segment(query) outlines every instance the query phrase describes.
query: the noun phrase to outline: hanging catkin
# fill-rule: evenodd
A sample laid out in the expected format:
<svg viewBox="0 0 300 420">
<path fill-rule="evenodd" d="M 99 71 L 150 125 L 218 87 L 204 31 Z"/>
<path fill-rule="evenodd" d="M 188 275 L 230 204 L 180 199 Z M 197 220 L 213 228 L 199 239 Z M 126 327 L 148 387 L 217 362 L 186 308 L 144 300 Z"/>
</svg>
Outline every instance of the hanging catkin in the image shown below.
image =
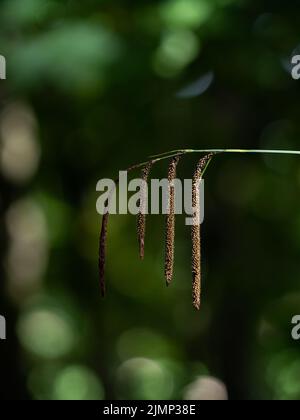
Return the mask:
<svg viewBox="0 0 300 420">
<path fill-rule="evenodd" d="M 145 166 L 142 171 L 141 178 L 144 182 L 144 184 L 140 192 L 140 207 L 141 211 L 138 213 L 137 220 L 137 230 L 138 234 L 139 252 L 140 257 L 143 261 L 145 253 L 145 243 L 146 225 L 147 201 L 148 197 L 147 190 L 144 185 L 148 182 L 149 175 L 154 161 L 149 161 Z"/>
<path fill-rule="evenodd" d="M 168 198 L 168 213 L 166 217 L 166 226 L 165 249 L 165 276 L 167 285 L 169 285 L 173 279 L 174 259 L 175 235 L 175 190 L 174 181 L 176 177 L 176 171 L 180 156 L 175 156 L 171 161 L 168 168 L 169 195 Z"/>
<path fill-rule="evenodd" d="M 109 193 L 108 199 L 107 199 L 105 204 L 106 210 L 102 218 L 102 223 L 100 235 L 99 248 L 99 275 L 101 294 L 103 298 L 106 292 L 105 273 L 106 257 L 107 235 L 108 231 L 109 213 L 109 207 L 110 201 L 112 197 L 115 192 L 115 189 L 119 182 L 119 179 L 115 179 L 115 186 Z"/>
<path fill-rule="evenodd" d="M 193 177 L 192 200 L 192 205 L 194 210 L 193 217 L 193 222 L 191 230 L 192 242 L 192 271 L 193 281 L 192 285 L 193 295 L 193 306 L 198 310 L 200 309 L 201 301 L 201 235 L 200 212 L 200 194 L 199 187 L 203 171 L 209 161 L 213 156 L 213 154 L 208 154 L 201 159 L 198 163 Z"/>
<path fill-rule="evenodd" d="M 102 224 L 100 236 L 99 249 L 99 272 L 100 284 L 101 294 L 103 298 L 105 295 L 106 290 L 105 279 L 105 274 L 106 252 L 107 234 L 108 228 L 109 214 L 108 212 L 103 215 L 102 222 Z"/>
</svg>

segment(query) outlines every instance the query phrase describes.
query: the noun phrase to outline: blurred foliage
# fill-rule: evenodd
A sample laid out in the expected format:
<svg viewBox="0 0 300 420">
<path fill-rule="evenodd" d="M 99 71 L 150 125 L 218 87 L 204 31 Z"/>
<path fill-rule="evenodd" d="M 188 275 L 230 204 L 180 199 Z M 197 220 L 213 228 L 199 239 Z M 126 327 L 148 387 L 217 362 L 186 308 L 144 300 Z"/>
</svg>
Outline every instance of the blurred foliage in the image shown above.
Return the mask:
<svg viewBox="0 0 300 420">
<path fill-rule="evenodd" d="M 108 297 L 101 301 L 98 282 L 97 260 L 100 219 L 95 210 L 97 181 L 104 177 L 114 177 L 119 169 L 144 159 L 148 155 L 178 148 L 299 148 L 298 83 L 290 77 L 289 59 L 299 48 L 299 4 L 274 0 L 146 0 L 142 1 L 98 0 L 0 0 L 0 53 L 7 58 L 7 81 L 0 81 L 1 116 L 0 125 L 1 219 L 0 254 L 1 260 L 0 313 L 7 317 L 8 340 L 0 343 L 1 382 L 0 391 L 2 398 L 43 399 L 167 399 L 222 395 L 234 399 L 300 399 L 300 344 L 291 339 L 291 318 L 300 311 L 300 159 L 286 157 L 224 156 L 216 158 L 206 177 L 206 219 L 203 228 L 204 290 L 202 311 L 196 314 L 191 307 L 190 232 L 178 216 L 175 276 L 174 286 L 166 290 L 163 277 L 163 216 L 148 217 L 146 259 L 143 264 L 138 261 L 134 216 L 111 217 L 107 267 Z M 191 177 L 197 156 L 188 156 L 180 166 L 179 177 Z M 153 177 L 165 176 L 166 164 L 160 164 L 153 170 Z"/>
</svg>

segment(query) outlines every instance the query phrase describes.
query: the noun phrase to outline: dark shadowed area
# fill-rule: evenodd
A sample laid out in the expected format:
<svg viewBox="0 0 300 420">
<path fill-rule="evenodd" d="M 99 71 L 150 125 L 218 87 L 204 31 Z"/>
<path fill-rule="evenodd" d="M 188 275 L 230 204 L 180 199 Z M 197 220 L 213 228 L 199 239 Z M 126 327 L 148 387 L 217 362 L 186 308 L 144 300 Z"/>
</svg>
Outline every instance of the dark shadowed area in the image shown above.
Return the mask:
<svg viewBox="0 0 300 420">
<path fill-rule="evenodd" d="M 119 170 L 168 150 L 213 148 L 300 149 L 300 82 L 291 77 L 290 58 L 300 50 L 300 9 L 298 3 L 275 0 L 85 0 L 0 0 L 0 54 L 6 58 L 6 80 L 0 80 L 0 313 L 6 320 L 6 340 L 0 340 L 0 398 L 10 399 L 300 399 L 300 342 L 291 338 L 292 317 L 300 313 L 300 157 L 235 154 L 216 156 L 205 175 L 205 221 L 202 227 L 203 291 L 201 311 L 192 308 L 191 233 L 182 216 L 177 217 L 174 281 L 167 289 L 164 278 L 165 222 L 162 215 L 148 217 L 144 261 L 140 262 L 135 216 L 112 216 L 109 221 L 106 275 L 108 296 L 101 298 L 98 270 L 98 247 L 101 219 L 96 210 L 96 182 L 102 178 L 116 178 Z M 192 178 L 200 155 L 191 154 L 182 158 L 177 168 L 177 177 Z M 169 161 L 162 161 L 152 168 L 151 177 L 166 177 Z"/>
</svg>

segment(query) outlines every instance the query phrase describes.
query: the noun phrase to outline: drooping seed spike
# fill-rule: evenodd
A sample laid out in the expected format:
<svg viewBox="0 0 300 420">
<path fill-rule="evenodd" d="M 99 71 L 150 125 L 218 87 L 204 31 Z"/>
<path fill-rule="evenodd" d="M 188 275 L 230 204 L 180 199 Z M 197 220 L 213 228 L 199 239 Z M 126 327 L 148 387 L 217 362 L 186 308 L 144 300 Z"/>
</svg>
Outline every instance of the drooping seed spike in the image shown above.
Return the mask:
<svg viewBox="0 0 300 420">
<path fill-rule="evenodd" d="M 166 226 L 165 249 L 165 275 L 167 287 L 171 283 L 173 279 L 174 263 L 175 235 L 175 190 L 174 181 L 176 177 L 177 167 L 180 159 L 180 155 L 179 155 L 172 158 L 168 168 L 168 180 L 169 184 L 168 199 L 168 212 L 166 218 Z"/>
<path fill-rule="evenodd" d="M 109 215 L 110 217 L 109 210 L 110 201 L 115 193 L 115 190 L 120 180 L 117 178 L 114 186 L 109 193 L 108 199 L 106 200 L 105 205 L 106 209 L 103 215 L 100 235 L 99 246 L 99 274 L 100 288 L 102 297 L 104 297 L 106 293 L 105 270 L 106 261 L 106 257 L 107 237 L 108 231 Z"/>
<path fill-rule="evenodd" d="M 193 216 L 193 221 L 191 229 L 192 247 L 192 281 L 193 301 L 193 305 L 195 309 L 199 310 L 201 305 L 201 237 L 200 209 L 200 197 L 199 184 L 201 180 L 203 171 L 210 160 L 213 156 L 213 154 L 209 154 L 200 159 L 197 165 L 193 178 L 192 196 Z"/>
<path fill-rule="evenodd" d="M 139 242 L 139 254 L 142 261 L 145 255 L 145 245 L 146 223 L 146 218 L 148 199 L 147 185 L 150 172 L 154 161 L 149 161 L 144 167 L 142 171 L 141 178 L 144 182 L 140 192 L 140 212 L 138 213 L 137 220 L 138 244 Z"/>
<path fill-rule="evenodd" d="M 102 224 L 100 236 L 99 249 L 99 273 L 100 285 L 101 293 L 102 297 L 104 297 L 106 292 L 105 275 L 106 255 L 107 236 L 108 228 L 109 214 L 108 212 L 103 215 L 102 222 Z"/>
</svg>

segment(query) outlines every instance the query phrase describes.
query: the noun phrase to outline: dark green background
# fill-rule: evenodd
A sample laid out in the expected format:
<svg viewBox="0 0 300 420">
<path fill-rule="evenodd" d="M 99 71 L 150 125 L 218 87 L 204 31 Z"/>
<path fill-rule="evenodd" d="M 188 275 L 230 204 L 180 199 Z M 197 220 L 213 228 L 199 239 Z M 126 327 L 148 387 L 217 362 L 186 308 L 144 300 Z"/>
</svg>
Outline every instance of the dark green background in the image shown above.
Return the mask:
<svg viewBox="0 0 300 420">
<path fill-rule="evenodd" d="M 148 219 L 145 263 L 139 262 L 134 216 L 112 216 L 109 232 L 107 275 L 108 295 L 104 301 L 100 298 L 97 265 L 100 219 L 95 210 L 97 181 L 104 177 L 115 177 L 118 170 L 145 159 L 148 155 L 179 148 L 242 148 L 299 149 L 300 127 L 299 116 L 300 82 L 292 80 L 288 62 L 300 43 L 300 13 L 298 1 L 250 0 L 169 0 L 164 1 L 88 0 L 84 1 L 4 0 L 0 2 L 0 53 L 7 58 L 7 81 L 0 80 L 1 184 L 0 214 L 1 220 L 0 256 L 1 260 L 0 313 L 7 318 L 7 340 L 0 342 L 0 394 L 2 398 L 42 399 L 88 398 L 161 399 L 184 398 L 187 386 L 203 375 L 216 377 L 223 381 L 231 399 L 300 399 L 300 343 L 291 339 L 291 318 L 300 312 L 300 161 L 297 157 L 234 155 L 218 156 L 211 165 L 206 177 L 206 216 L 203 228 L 203 255 L 204 285 L 202 310 L 198 313 L 191 307 L 190 233 L 182 217 L 178 218 L 174 285 L 166 290 L 163 276 L 164 216 L 153 216 Z M 202 95 L 181 98 L 178 92 L 212 71 L 215 79 Z M 179 177 L 191 177 L 199 156 L 191 154 L 178 167 Z M 166 175 L 167 161 L 153 169 L 153 176 L 162 177 Z"/>
</svg>

